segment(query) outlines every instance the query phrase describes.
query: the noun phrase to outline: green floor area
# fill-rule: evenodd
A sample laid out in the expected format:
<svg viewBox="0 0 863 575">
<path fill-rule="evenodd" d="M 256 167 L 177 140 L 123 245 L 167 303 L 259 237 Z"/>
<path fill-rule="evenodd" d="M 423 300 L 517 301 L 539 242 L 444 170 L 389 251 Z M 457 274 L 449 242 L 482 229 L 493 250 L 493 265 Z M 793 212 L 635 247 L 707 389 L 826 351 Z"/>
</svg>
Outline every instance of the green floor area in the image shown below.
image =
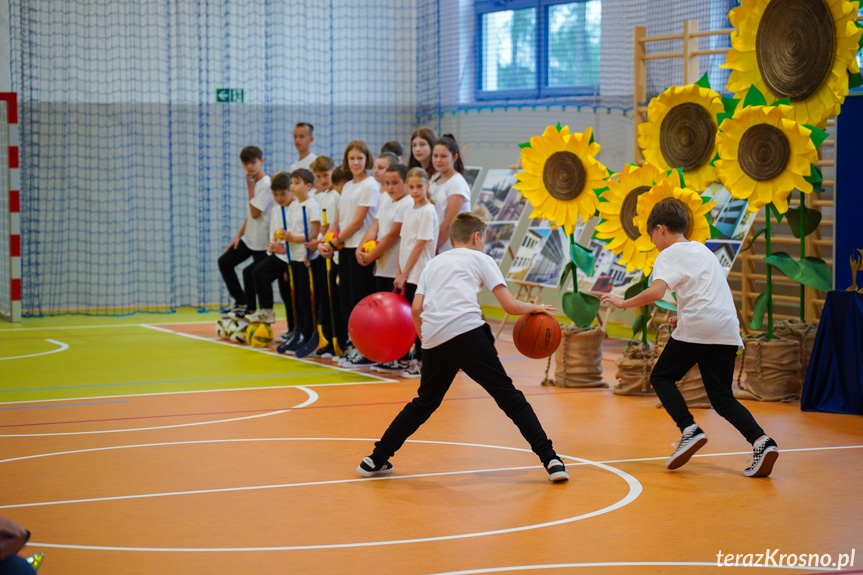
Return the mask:
<svg viewBox="0 0 863 575">
<path fill-rule="evenodd" d="M 121 318 L 63 317 L 26 320 L 19 326 L 0 325 L 0 369 L 3 375 L 0 390 L 0 403 L 178 392 L 379 381 L 376 377 L 360 372 L 350 372 L 236 345 L 198 339 L 143 327 L 139 323 L 160 323 L 214 321 L 217 314 L 202 318 L 202 314 L 150 314 Z"/>
</svg>

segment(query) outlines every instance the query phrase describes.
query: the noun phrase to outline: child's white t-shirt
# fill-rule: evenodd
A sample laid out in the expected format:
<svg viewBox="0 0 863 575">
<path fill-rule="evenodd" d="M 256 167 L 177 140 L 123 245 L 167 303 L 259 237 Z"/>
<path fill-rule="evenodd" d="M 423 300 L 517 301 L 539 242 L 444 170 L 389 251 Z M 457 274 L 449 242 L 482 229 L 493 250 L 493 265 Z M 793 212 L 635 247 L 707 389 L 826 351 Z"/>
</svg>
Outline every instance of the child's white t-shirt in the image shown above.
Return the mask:
<svg viewBox="0 0 863 575">
<path fill-rule="evenodd" d="M 440 178 L 440 173 L 436 174 L 432 179 L 429 186 L 430 193 L 435 205 L 439 223 L 444 219 L 449 198 L 454 195 L 462 196 L 463 201 L 458 213 L 471 211 L 470 202 L 470 188 L 464 177 L 460 173 L 456 172 L 443 183 L 438 183 Z M 442 253 L 453 248 L 448 237 L 438 250 L 437 253 Z"/>
<path fill-rule="evenodd" d="M 671 291 L 676 292 L 678 311 L 678 324 L 672 335 L 675 340 L 692 343 L 734 345 L 743 348 L 734 300 L 726 278 L 726 270 L 721 266 L 717 257 L 704 245 L 698 242 L 689 241 L 672 244 L 658 254 L 651 276 L 654 280 L 663 280 Z"/>
<path fill-rule="evenodd" d="M 305 231 L 303 215 L 303 208 L 306 208 L 306 219 L 311 234 L 312 222 L 321 222 L 321 210 L 319 205 L 315 199 L 310 198 L 303 202 L 296 200 L 292 202 L 286 209 L 286 215 L 288 227 L 288 231 L 292 234 L 298 234 L 303 237 Z M 302 262 L 306 254 L 306 249 L 303 242 L 289 242 L 291 260 L 294 262 Z M 314 259 L 317 252 L 312 254 L 310 259 Z"/>
<path fill-rule="evenodd" d="M 247 206 L 248 216 L 246 220 L 246 225 L 242 240 L 249 249 L 256 251 L 266 251 L 269 238 L 269 215 L 275 203 L 270 187 L 270 177 L 265 175 L 255 183 L 253 198 L 249 201 Z M 253 218 L 251 214 L 251 205 L 261 211 L 261 217 Z"/>
<path fill-rule="evenodd" d="M 372 224 L 376 216 L 380 198 L 379 185 L 372 177 L 366 177 L 362 182 L 356 183 L 352 180 L 344 184 L 339 203 L 339 229 L 343 230 L 350 225 L 359 207 L 369 207 L 361 226 L 345 243 L 344 248 L 357 248 L 366 232 Z"/>
<path fill-rule="evenodd" d="M 276 204 L 270 212 L 269 221 L 270 221 L 269 230 L 268 242 L 275 241 L 273 242 L 278 242 L 281 240 L 275 240 L 275 233 L 280 230 L 286 228 L 283 226 L 282 213 L 282 206 Z M 267 250 L 268 255 L 275 255 L 280 259 L 287 262 L 287 255 L 283 253 L 276 253 L 268 251 Z M 288 207 L 284 207 L 286 217 Z"/>
<path fill-rule="evenodd" d="M 483 286 L 487 287 L 490 291 L 499 285 L 506 285 L 503 275 L 497 265 L 491 257 L 480 251 L 467 248 L 455 248 L 445 253 L 437 255 L 426 267 L 421 276 L 416 293 L 424 296 L 421 314 L 422 349 L 431 349 L 484 324 L 481 308 L 477 297 Z"/>
<path fill-rule="evenodd" d="M 291 173 L 296 170 L 301 168 L 310 169 L 311 163 L 317 158 L 317 154 L 309 153 L 305 158 L 299 159 L 292 164 L 289 169 Z"/>
<path fill-rule="evenodd" d="M 378 227 L 377 238 L 378 242 L 390 232 L 394 224 L 403 224 L 407 210 L 413 209 L 414 202 L 412 198 L 406 194 L 396 202 L 386 193 L 381 196 L 377 215 Z M 376 260 L 375 276 L 379 277 L 396 278 L 400 239 L 396 238 L 395 243 Z"/>
<path fill-rule="evenodd" d="M 417 261 L 408 273 L 407 282 L 417 285 L 423 270 L 426 266 L 435 256 L 435 250 L 439 229 L 439 222 L 433 205 L 427 203 L 423 206 L 418 208 L 413 206 L 406 210 L 400 234 L 400 243 L 398 255 L 399 269 L 405 270 L 412 251 L 419 240 L 427 240 Z"/>
</svg>

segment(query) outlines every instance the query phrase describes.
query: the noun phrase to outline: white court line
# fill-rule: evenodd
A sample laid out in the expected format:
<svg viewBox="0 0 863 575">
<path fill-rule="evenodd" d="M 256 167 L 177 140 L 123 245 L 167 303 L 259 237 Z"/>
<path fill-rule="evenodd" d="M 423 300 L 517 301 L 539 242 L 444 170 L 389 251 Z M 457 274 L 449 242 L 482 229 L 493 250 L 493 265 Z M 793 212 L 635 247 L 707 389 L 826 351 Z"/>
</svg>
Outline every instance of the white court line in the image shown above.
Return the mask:
<svg viewBox="0 0 863 575">
<path fill-rule="evenodd" d="M 77 549 L 127 551 L 176 552 L 233 552 L 349 548 L 389 545 L 460 539 L 524 531 L 564 524 L 608 513 L 627 505 L 636 499 L 642 493 L 642 487 L 639 481 L 631 475 L 618 469 L 599 463 L 576 457 L 558 454 L 560 458 L 576 461 L 582 464 L 591 465 L 610 472 L 624 480 L 629 487 L 628 493 L 620 500 L 599 510 L 548 522 L 488 531 L 412 539 L 348 543 L 252 548 L 157 548 L 90 546 L 29 542 L 29 546 Z M 350 438 L 262 438 L 257 439 L 207 440 L 157 444 L 107 447 L 72 451 L 53 454 L 43 454 L 0 460 L 0 463 L 45 457 L 55 455 L 161 445 L 175 445 L 205 443 L 267 441 L 355 441 L 372 442 L 376 439 Z M 466 446 L 532 453 L 530 449 L 490 445 L 422 440 L 407 440 L 414 443 Z M 396 479 L 392 477 L 378 477 L 356 481 L 383 481 Z M 475 471 L 461 472 L 459 473 L 471 473 Z"/>
<path fill-rule="evenodd" d="M 25 355 L 6 357 L 0 357 L 0 360 L 6 360 L 19 359 L 47 355 L 64 351 L 69 348 L 69 345 L 52 339 L 46 339 L 46 341 L 59 346 L 59 348 L 53 350 L 31 354 Z"/>
<path fill-rule="evenodd" d="M 136 431 L 147 431 L 176 428 L 198 426 L 256 419 L 286 413 L 294 409 L 305 407 L 312 404 L 319 398 L 318 394 L 305 386 L 287 386 L 291 388 L 301 389 L 309 396 L 306 401 L 287 409 L 241 417 L 219 420 L 162 426 L 140 428 L 86 431 L 74 432 L 66 432 L 31 434 L 0 434 L 0 439 L 5 438 L 36 437 L 57 436 L 86 435 L 129 432 Z M 186 392 L 170 392 L 173 393 L 188 393 Z M 274 389 L 272 388 L 261 388 L 264 389 Z M 216 390 L 206 390 L 209 391 L 218 391 Z"/>
<path fill-rule="evenodd" d="M 711 567 L 721 567 L 715 562 L 594 562 L 590 563 L 572 563 L 516 566 L 510 566 L 468 570 L 454 571 L 432 574 L 436 575 L 476 575 L 488 573 L 511 572 L 531 570 L 608 567 L 651 567 L 655 566 L 688 567 L 700 566 Z M 810 571 L 814 567 L 788 566 L 757 566 L 761 568 L 804 570 Z M 731 564 L 727 567 L 743 567 L 754 568 L 756 566 Z"/>
<path fill-rule="evenodd" d="M 220 339 L 213 340 L 213 339 L 175 331 L 169 329 L 147 324 L 140 324 L 140 326 L 146 328 L 170 334 L 186 337 L 192 339 L 229 346 L 235 349 L 241 349 L 265 354 L 306 364 L 349 373 L 360 373 L 365 376 L 377 379 L 380 383 L 387 382 L 396 382 L 394 380 L 375 375 L 370 372 L 359 372 L 333 365 L 333 366 L 318 363 L 302 358 L 296 358 L 295 356 L 278 354 L 269 348 L 254 348 L 250 346 L 244 346 Z"/>
</svg>

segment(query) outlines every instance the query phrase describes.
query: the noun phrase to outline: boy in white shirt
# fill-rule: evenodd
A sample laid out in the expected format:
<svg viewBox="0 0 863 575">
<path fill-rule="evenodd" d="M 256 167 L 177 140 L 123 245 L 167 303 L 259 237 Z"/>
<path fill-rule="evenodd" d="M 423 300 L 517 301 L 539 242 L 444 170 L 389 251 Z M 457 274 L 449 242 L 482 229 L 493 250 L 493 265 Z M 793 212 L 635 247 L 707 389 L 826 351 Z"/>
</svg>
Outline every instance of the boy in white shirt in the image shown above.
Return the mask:
<svg viewBox="0 0 863 575">
<path fill-rule="evenodd" d="M 307 256 L 305 227 L 308 226 L 308 238 L 316 237 L 320 229 L 321 213 L 318 203 L 308 196 L 315 180 L 314 173 L 306 169 L 299 169 L 290 174 L 290 190 L 296 201 L 290 203 L 286 210 L 287 229 L 281 232 L 281 238 L 288 242 L 291 269 L 293 277 L 297 316 L 296 323 L 300 331 L 300 335 L 279 348 L 279 352 L 294 353 L 310 339 L 316 327 L 313 322 L 310 283 L 308 267 L 310 261 Z M 266 321 L 270 318 L 266 310 L 262 309 L 254 316 L 247 316 L 247 321 Z M 303 214 L 305 209 L 305 223 Z"/>
<path fill-rule="evenodd" d="M 403 444 L 432 414 L 440 405 L 455 376 L 460 369 L 485 389 L 514 423 L 543 463 L 551 482 L 567 481 L 569 476 L 533 410 L 521 391 L 515 388 L 499 360 L 490 327 L 483 319 L 477 296 L 483 285 L 490 289 L 506 312 L 512 315 L 553 311 L 550 306 L 518 302 L 507 289 L 505 280 L 493 259 L 483 253 L 486 225 L 475 215 L 468 212 L 457 215 L 450 226 L 450 238 L 453 249 L 434 258 L 423 271 L 412 307 L 413 319 L 422 340 L 423 358 L 422 375 L 417 397 L 405 406 L 392 422 L 370 456 L 364 458 L 356 470 L 365 477 L 389 474 L 393 468 L 389 460 Z"/>
<path fill-rule="evenodd" d="M 669 288 L 677 294 L 678 316 L 670 319 L 673 333 L 651 373 L 650 381 L 663 405 L 683 433 L 676 450 L 666 462 L 667 469 L 675 469 L 686 463 L 707 441 L 707 436 L 696 424 L 676 384 L 694 365 L 698 364 L 708 397 L 716 412 L 725 418 L 752 444 L 754 449 L 751 464 L 742 472 L 749 477 L 767 477 L 778 457 L 778 448 L 774 440 L 766 436 L 749 411 L 733 396 L 732 385 L 737 350 L 743 348 L 733 297 L 723 269 L 712 252 L 701 243 L 689 241 L 683 235 L 689 224 L 688 212 L 681 202 L 672 197 L 657 202 L 648 218 L 647 230 L 659 252 L 652 273 L 653 281 L 650 287 L 636 296 L 625 300 L 613 294 L 602 295 L 602 301 L 622 309 L 646 305 L 659 300 Z"/>
<path fill-rule="evenodd" d="M 265 257 L 267 252 L 269 225 L 269 214 L 275 204 L 270 188 L 270 179 L 263 171 L 264 158 L 261 149 L 253 146 L 248 146 L 241 149 L 240 158 L 245 171 L 248 196 L 248 216 L 239 230 L 218 260 L 220 271 L 233 303 L 223 316 L 241 318 L 255 309 L 256 296 L 254 287 L 253 272 L 255 265 Z M 251 257 L 254 261 L 243 269 L 243 286 L 241 286 L 234 268 Z"/>
<path fill-rule="evenodd" d="M 267 256 L 256 265 L 253 272 L 254 285 L 260 307 L 258 311 L 246 316 L 247 320 L 253 322 L 274 323 L 276 319 L 274 311 L 274 301 L 272 285 L 274 280 L 278 280 L 279 290 L 286 308 L 288 332 L 296 326 L 292 311 L 290 284 L 286 274 L 288 273 L 288 261 L 285 244 L 281 241 L 281 230 L 284 228 L 282 214 L 290 204 L 296 201 L 289 189 L 289 175 L 285 172 L 277 172 L 271 179 L 272 194 L 276 204 L 270 212 L 270 223 Z"/>
<path fill-rule="evenodd" d="M 310 146 L 314 140 L 314 128 L 312 124 L 305 122 L 298 122 L 293 129 L 293 142 L 299 156 L 298 160 L 290 166 L 290 173 L 302 168 L 310 169 L 311 164 L 317 156 L 310 152 Z"/>
</svg>

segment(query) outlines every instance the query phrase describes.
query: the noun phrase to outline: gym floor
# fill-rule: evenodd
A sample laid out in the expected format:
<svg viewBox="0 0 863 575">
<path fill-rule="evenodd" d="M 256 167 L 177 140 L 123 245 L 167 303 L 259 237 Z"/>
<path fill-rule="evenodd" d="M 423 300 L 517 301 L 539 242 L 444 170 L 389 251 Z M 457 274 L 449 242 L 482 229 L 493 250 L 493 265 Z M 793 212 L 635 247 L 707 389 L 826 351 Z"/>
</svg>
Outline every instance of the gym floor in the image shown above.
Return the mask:
<svg viewBox="0 0 863 575">
<path fill-rule="evenodd" d="M 744 403 L 782 450 L 770 479 L 743 477 L 750 446 L 713 410 L 697 410 L 695 417 L 710 441 L 685 467 L 670 473 L 663 464 L 680 433 L 653 397 L 619 397 L 607 389 L 569 389 L 540 386 L 547 361 L 526 359 L 514 349 L 508 327 L 496 343 L 505 367 L 534 408 L 570 471 L 570 482 L 553 485 L 519 433 L 481 388 L 460 373 L 442 406 L 393 459 L 393 475 L 364 479 L 354 469 L 402 406 L 414 396 L 419 381 L 380 377 L 369 371 L 343 371 L 330 362 L 305 361 L 218 340 L 213 329 L 216 314 L 183 312 L 108 318 L 47 318 L 0 326 L 0 512 L 33 532 L 23 554 L 46 553 L 39 575 L 358 573 L 436 574 L 515 573 L 699 574 L 730 571 L 748 574 L 764 567 L 718 567 L 717 563 L 760 564 L 775 572 L 863 574 L 863 421 L 861 417 L 805 412 L 795 403 Z M 605 382 L 614 384 L 615 362 L 626 341 L 609 338 L 604 345 Z M 809 566 L 816 554 L 824 566 Z"/>
</svg>

